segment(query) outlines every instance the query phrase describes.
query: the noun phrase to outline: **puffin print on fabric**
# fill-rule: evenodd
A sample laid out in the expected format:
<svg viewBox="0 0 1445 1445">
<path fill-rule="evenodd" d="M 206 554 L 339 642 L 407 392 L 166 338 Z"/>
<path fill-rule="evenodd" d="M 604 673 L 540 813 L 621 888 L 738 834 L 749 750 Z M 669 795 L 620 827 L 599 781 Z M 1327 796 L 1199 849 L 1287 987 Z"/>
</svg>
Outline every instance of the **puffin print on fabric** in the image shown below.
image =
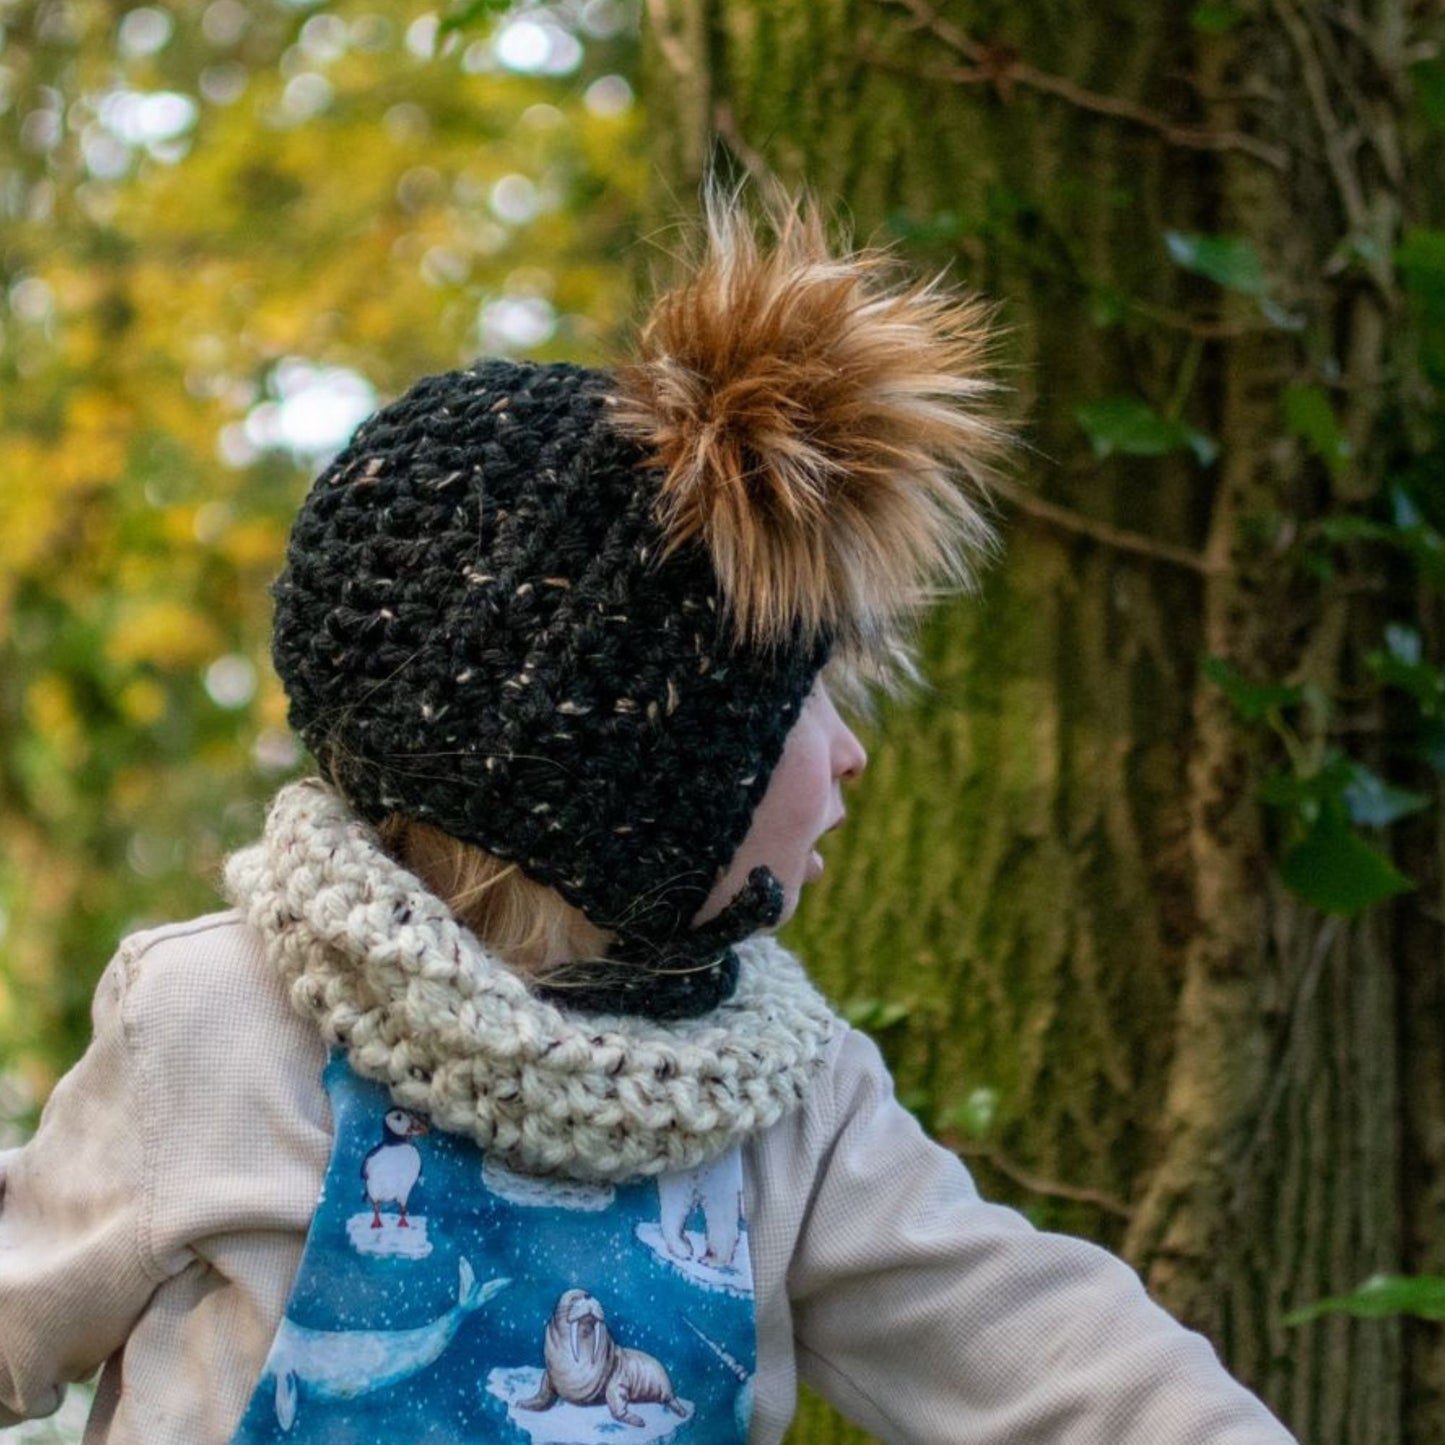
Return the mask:
<svg viewBox="0 0 1445 1445">
<path fill-rule="evenodd" d="M 739 1149 L 695 1170 L 614 1186 L 518 1174 L 461 1137 L 430 1130 L 424 1118 L 394 1106 L 383 1087 L 358 1078 L 338 1052 L 323 1073 L 336 1127 L 332 1155 L 286 1312 L 232 1445 L 444 1445 L 511 1440 L 527 1445 L 676 1441 L 676 1445 L 741 1445 L 747 1438 L 755 1363 L 755 1322 Z"/>
</svg>

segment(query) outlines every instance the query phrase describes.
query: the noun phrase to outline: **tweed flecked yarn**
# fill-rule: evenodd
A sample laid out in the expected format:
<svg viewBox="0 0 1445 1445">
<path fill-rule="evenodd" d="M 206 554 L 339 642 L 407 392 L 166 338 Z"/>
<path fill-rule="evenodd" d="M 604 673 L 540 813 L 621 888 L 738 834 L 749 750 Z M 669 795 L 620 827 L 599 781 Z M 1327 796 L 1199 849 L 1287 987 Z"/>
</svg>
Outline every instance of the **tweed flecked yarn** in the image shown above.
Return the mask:
<svg viewBox="0 0 1445 1445">
<path fill-rule="evenodd" d="M 704 547 L 689 544 L 664 560 L 655 509 L 659 479 L 638 445 L 611 426 L 608 375 L 567 365 L 491 361 L 424 380 L 369 420 L 313 486 L 294 524 L 284 570 L 274 586 L 273 658 L 290 700 L 290 719 L 327 777 L 370 823 L 399 811 L 514 862 L 618 936 L 607 959 L 582 964 L 566 998 L 593 1009 L 685 1018 L 711 1010 L 734 986 L 737 961 L 729 946 L 778 920 L 783 890 L 767 869 L 756 874 L 722 915 L 696 931 L 690 924 L 744 836 L 801 705 L 830 651 L 826 636 L 768 649 L 735 647 L 720 615 L 717 580 Z"/>
<path fill-rule="evenodd" d="M 384 852 L 373 829 L 322 780 L 308 779 L 283 787 L 274 799 L 260 843 L 231 855 L 225 870 L 226 895 L 263 937 L 268 958 L 287 984 L 294 1007 L 317 1023 L 327 1043 L 343 1048 L 357 1073 L 387 1086 L 398 1105 L 421 1112 L 446 1131 L 465 1134 L 515 1168 L 593 1181 L 615 1181 L 697 1166 L 778 1119 L 802 1102 L 837 1022 L 792 955 L 765 933 L 738 945 L 739 977 L 733 997 L 706 1017 L 665 1026 L 638 1016 L 598 1017 L 569 1013 L 530 993 L 521 978 L 487 954 L 442 902 Z"/>
</svg>

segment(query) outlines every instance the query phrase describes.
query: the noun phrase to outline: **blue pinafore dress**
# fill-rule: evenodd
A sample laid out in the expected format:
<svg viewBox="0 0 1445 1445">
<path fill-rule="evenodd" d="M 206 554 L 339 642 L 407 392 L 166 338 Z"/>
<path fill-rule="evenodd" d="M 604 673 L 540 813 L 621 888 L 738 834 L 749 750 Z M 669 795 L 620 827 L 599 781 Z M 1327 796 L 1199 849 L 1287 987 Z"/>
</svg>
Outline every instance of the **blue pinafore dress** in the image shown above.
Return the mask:
<svg viewBox="0 0 1445 1445">
<path fill-rule="evenodd" d="M 524 1175 L 505 1168 L 466 1138 L 429 1130 L 424 1118 L 395 1107 L 384 1087 L 356 1076 L 338 1051 L 323 1072 L 335 1126 L 333 1151 L 285 1314 L 232 1445 L 454 1445 L 496 1441 L 530 1445 L 589 1445 L 600 1442 L 742 1445 L 747 1439 L 756 1351 L 753 1294 L 738 1148 L 697 1169 L 614 1186 Z"/>
</svg>

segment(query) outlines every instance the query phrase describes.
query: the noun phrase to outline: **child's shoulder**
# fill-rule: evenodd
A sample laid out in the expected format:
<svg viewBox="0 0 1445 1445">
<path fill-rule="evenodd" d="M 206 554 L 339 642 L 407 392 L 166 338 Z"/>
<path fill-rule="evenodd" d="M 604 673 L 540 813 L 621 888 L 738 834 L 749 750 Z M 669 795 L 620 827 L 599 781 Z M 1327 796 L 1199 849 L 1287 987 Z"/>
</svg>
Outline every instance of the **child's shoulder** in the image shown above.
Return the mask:
<svg viewBox="0 0 1445 1445">
<path fill-rule="evenodd" d="M 125 935 L 118 945 L 115 962 L 123 971 L 128 986 L 178 969 L 192 975 L 199 973 L 213 974 L 250 973 L 264 967 L 264 951 L 261 936 L 235 908 L 207 913 L 193 918 L 144 926 Z"/>
<path fill-rule="evenodd" d="M 146 1038 L 167 1053 L 186 1047 L 188 1040 L 227 1035 L 233 1044 L 244 1046 L 247 1039 L 262 1041 L 306 1027 L 290 1007 L 284 984 L 268 960 L 262 936 L 237 910 L 227 909 L 185 920 L 144 927 L 123 937 L 97 995 L 98 1009 L 116 1005 L 128 1034 Z"/>
</svg>

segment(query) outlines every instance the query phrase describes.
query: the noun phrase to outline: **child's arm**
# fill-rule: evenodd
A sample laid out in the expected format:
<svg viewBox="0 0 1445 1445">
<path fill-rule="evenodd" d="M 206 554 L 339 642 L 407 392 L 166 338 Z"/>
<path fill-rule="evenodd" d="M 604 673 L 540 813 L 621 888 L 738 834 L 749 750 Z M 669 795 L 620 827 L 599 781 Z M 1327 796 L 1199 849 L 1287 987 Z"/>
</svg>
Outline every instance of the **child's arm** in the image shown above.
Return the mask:
<svg viewBox="0 0 1445 1445">
<path fill-rule="evenodd" d="M 51 1413 L 60 1405 L 68 1382 L 89 1375 L 121 1344 L 161 1277 L 148 1253 L 145 1163 L 145 1102 L 127 1042 L 124 1017 L 125 957 L 122 950 L 103 976 L 93 1006 L 94 1038 L 84 1057 L 56 1088 L 43 1113 L 38 1133 L 26 1146 L 0 1159 L 0 1426 Z"/>
<path fill-rule="evenodd" d="M 1002 1445 L 1023 1440 L 1058 1445 L 1287 1445 L 1292 1438 L 1257 1400 L 1229 1377 L 1204 1337 L 1186 1330 L 1150 1301 L 1132 1268 L 1085 1241 L 1035 1230 L 1015 1211 L 984 1203 L 957 1157 L 930 1142 L 893 1096 L 891 1081 L 872 1042 L 853 1032 L 842 1045 L 835 1074 L 831 1118 L 819 1133 L 823 1155 L 788 1276 L 800 1372 L 818 1390 L 880 1439 L 900 1445 Z"/>
</svg>

